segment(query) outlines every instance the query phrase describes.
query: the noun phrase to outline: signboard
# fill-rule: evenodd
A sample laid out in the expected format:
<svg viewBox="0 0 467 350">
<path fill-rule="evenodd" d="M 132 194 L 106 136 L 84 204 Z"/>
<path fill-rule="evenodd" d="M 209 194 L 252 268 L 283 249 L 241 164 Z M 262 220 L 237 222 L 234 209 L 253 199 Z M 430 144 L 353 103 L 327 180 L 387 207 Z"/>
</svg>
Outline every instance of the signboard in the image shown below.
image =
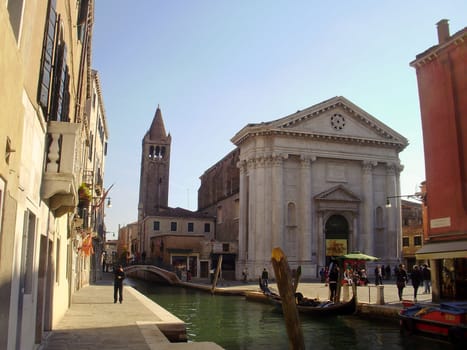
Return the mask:
<svg viewBox="0 0 467 350">
<path fill-rule="evenodd" d="M 451 218 L 449 217 L 445 217 L 443 218 L 439 218 L 430 220 L 430 228 L 435 228 L 450 227 L 451 225 Z"/>
<path fill-rule="evenodd" d="M 326 256 L 339 256 L 347 254 L 347 240 L 345 239 L 326 239 Z"/>
</svg>

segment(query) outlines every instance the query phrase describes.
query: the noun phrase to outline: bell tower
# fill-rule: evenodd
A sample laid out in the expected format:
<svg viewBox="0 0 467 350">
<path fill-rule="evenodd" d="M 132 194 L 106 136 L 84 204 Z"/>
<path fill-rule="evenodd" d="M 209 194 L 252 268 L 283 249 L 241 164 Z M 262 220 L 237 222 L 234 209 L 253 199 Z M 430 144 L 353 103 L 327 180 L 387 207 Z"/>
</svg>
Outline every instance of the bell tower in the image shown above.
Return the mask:
<svg viewBox="0 0 467 350">
<path fill-rule="evenodd" d="M 142 154 L 141 165 L 140 188 L 138 211 L 138 219 L 141 220 L 147 216 L 154 216 L 160 211 L 168 207 L 169 178 L 170 158 L 171 138 L 170 134 L 166 134 L 165 128 L 160 107 L 158 106 L 156 111 L 150 128 L 145 135 L 142 141 Z"/>
</svg>

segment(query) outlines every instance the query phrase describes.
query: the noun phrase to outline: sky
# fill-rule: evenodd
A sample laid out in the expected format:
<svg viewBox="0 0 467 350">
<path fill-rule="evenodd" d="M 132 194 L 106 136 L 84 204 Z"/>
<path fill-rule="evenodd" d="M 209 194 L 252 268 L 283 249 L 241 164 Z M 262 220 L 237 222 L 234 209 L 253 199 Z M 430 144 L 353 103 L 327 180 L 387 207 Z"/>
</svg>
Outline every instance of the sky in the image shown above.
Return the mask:
<svg viewBox="0 0 467 350">
<path fill-rule="evenodd" d="M 137 221 L 142 139 L 149 128 L 158 105 L 161 109 L 166 130 L 172 137 L 170 172 L 169 206 L 197 210 L 197 194 L 201 174 L 235 148 L 230 139 L 247 124 L 272 121 L 336 96 L 343 96 L 408 139 L 410 145 L 399 155 L 404 168 L 401 174 L 401 194 L 414 194 L 425 177 L 422 131 L 415 69 L 409 65 L 417 55 L 438 42 L 436 24 L 441 19 L 449 19 L 451 35 L 467 26 L 467 0 L 354 0 L 317 1 L 313 0 L 135 0 L 96 0 L 92 50 L 92 65 L 99 73 L 109 133 L 108 152 L 105 168 L 105 187 L 114 185 L 109 193 L 113 207 L 106 209 L 107 238 L 112 239 L 119 227 Z"/>
</svg>

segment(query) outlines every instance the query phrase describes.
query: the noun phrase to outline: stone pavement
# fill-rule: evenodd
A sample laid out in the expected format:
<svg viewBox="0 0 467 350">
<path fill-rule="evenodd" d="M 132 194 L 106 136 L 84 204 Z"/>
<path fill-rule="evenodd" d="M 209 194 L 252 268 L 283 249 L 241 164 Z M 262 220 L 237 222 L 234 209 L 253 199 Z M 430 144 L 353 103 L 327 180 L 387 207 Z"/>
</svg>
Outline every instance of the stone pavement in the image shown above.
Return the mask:
<svg viewBox="0 0 467 350">
<path fill-rule="evenodd" d="M 113 286 L 108 276 L 104 280 L 92 285 L 82 288 L 73 295 L 71 307 L 67 311 L 64 317 L 47 337 L 39 349 L 44 350 L 111 350 L 176 350 L 180 349 L 195 350 L 218 350 L 223 348 L 214 343 L 208 342 L 183 342 L 171 343 L 164 333 L 172 337 L 186 338 L 186 330 L 184 322 L 180 320 L 131 287 L 124 285 L 122 304 L 113 302 Z"/>
</svg>

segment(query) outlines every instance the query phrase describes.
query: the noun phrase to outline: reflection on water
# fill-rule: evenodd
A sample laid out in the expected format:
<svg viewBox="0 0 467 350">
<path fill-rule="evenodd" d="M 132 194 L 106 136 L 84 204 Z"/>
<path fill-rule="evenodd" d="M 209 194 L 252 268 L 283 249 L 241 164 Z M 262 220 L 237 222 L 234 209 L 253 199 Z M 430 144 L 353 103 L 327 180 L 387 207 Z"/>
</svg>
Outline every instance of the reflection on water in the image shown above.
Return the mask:
<svg viewBox="0 0 467 350">
<path fill-rule="evenodd" d="M 272 306 L 260 303 L 247 301 L 242 297 L 211 295 L 205 292 L 173 287 L 154 285 L 139 281 L 131 281 L 135 288 L 185 322 L 189 341 L 211 341 L 228 350 L 265 349 L 288 349 L 288 341 L 285 325 L 281 314 L 275 311 Z M 364 319 L 352 316 L 341 316 L 330 318 L 318 319 L 310 317 L 302 317 L 301 322 L 307 349 L 361 350 L 366 349 L 408 349 L 412 350 L 423 349 L 441 349 L 448 350 L 453 348 L 449 343 L 418 336 L 406 337 L 401 336 L 396 322 L 369 321 Z"/>
</svg>

